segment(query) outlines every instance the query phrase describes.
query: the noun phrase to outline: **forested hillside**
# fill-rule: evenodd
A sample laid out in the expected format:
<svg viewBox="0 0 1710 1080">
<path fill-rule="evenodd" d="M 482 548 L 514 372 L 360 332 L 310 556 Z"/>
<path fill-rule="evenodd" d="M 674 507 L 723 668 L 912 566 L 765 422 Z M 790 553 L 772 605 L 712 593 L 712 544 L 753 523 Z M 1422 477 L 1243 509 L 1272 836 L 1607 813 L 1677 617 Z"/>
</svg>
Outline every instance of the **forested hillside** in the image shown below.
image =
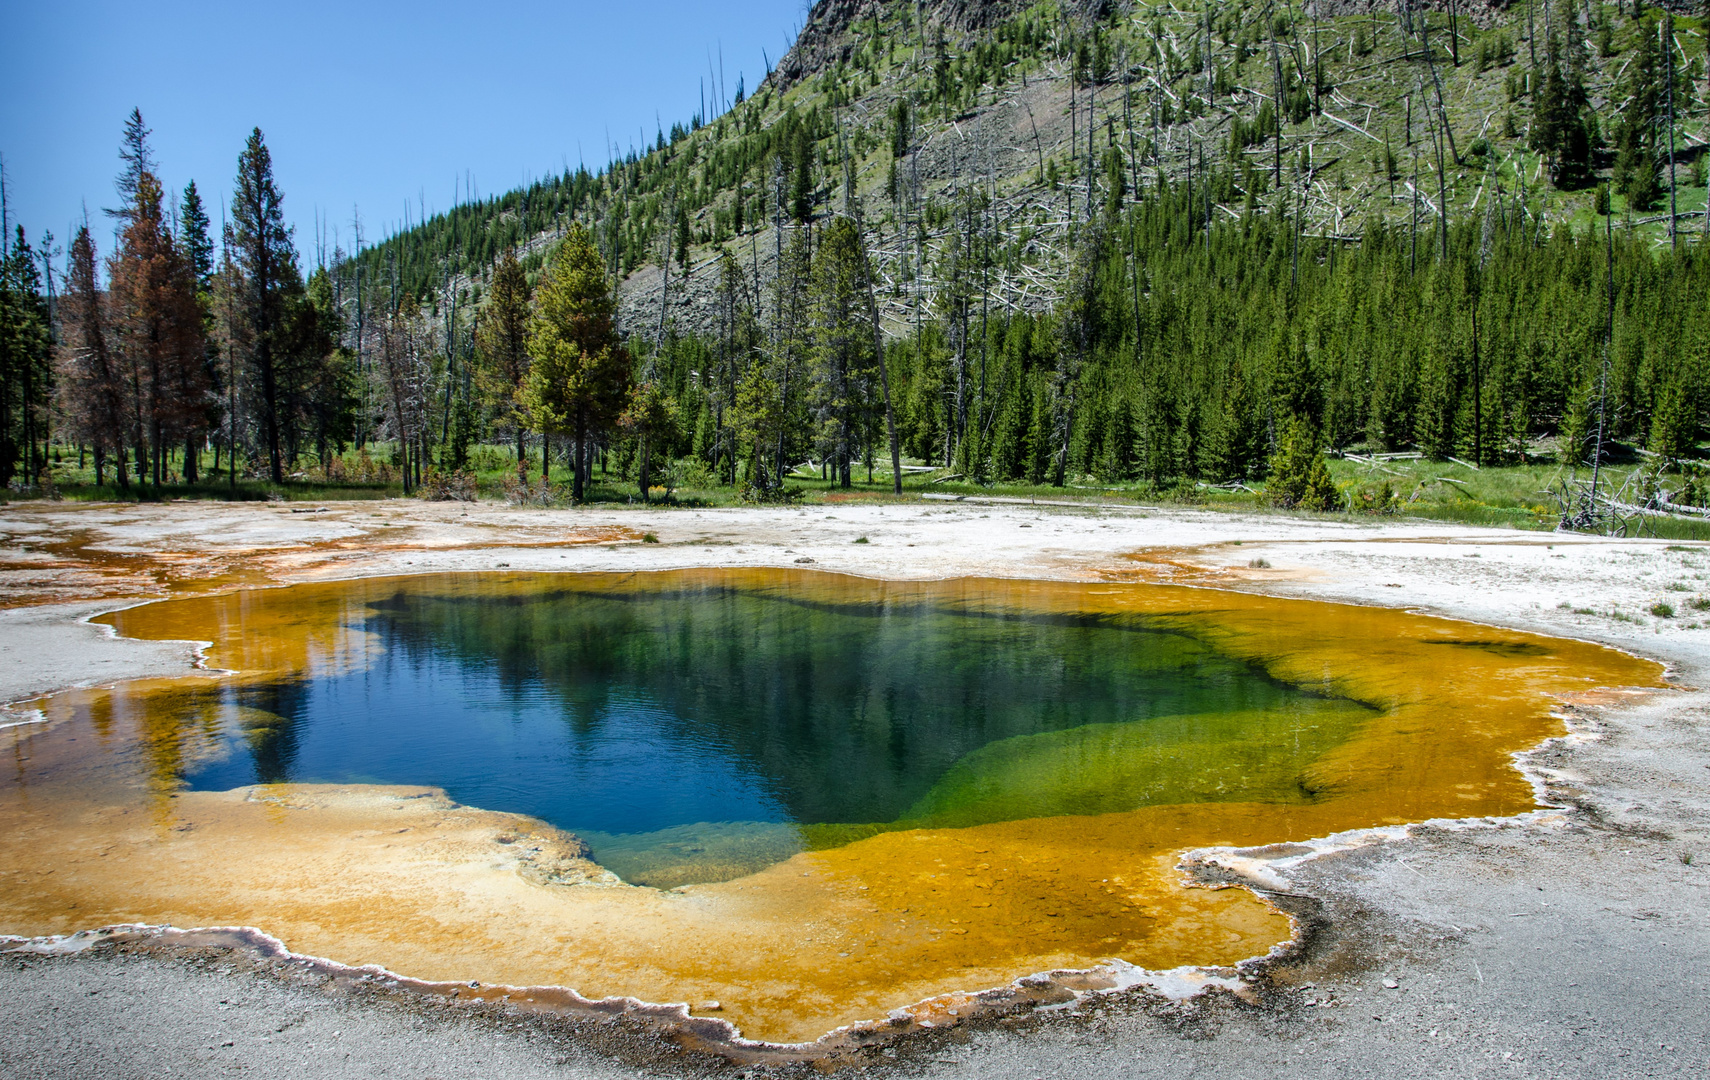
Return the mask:
<svg viewBox="0 0 1710 1080">
<path fill-rule="evenodd" d="M 1695 12 L 1637 3 L 1208 3 L 825 0 L 769 76 L 598 171 L 583 168 L 453 210 L 325 266 L 313 288 L 338 372 L 335 403 L 301 403 L 284 422 L 286 455 L 379 438 L 412 450 L 414 465 L 456 469 L 479 440 L 530 449 L 554 438 L 581 483 L 590 454 L 633 479 L 651 463 L 692 461 L 755 498 L 774 498 L 804 461 L 837 479 L 907 458 L 981 482 L 1258 484 L 1283 504 L 1341 505 L 1319 464 L 1322 451 L 1410 451 L 1483 463 L 1603 460 L 1617 442 L 1671 464 L 1696 458 L 1710 381 L 1710 221 L 1705 212 L 1706 40 Z M 537 364 L 544 300 L 574 265 L 587 312 L 610 311 L 612 339 L 597 347 L 627 360 L 562 369 L 581 396 L 577 420 L 550 406 Z M 258 421 L 240 418 L 236 441 L 256 446 Z M 600 269 L 616 297 L 593 300 Z"/>
<path fill-rule="evenodd" d="M 639 353 L 662 341 L 660 374 L 680 410 L 680 449 L 716 459 L 735 433 L 724 414 L 751 365 L 801 368 L 790 462 L 815 456 L 810 340 L 791 361 L 791 299 L 811 291 L 812 253 L 830 219 L 854 215 L 874 268 L 903 452 L 995 478 L 1250 476 L 1262 474 L 1286 418 L 1300 413 L 1323 443 L 1511 461 L 1552 434 L 1583 444 L 1594 425 L 1609 304 L 1606 264 L 1614 260 L 1614 333 L 1607 403 L 1611 433 L 1668 454 L 1691 456 L 1704 389 L 1703 266 L 1705 43 L 1696 19 L 1643 5 L 1540 4 L 1507 6 L 931 4 L 821 3 L 796 46 L 755 93 L 712 122 L 676 126 L 645 154 L 461 210 L 365 252 L 364 272 L 435 301 L 449 285 L 474 300 L 496 251 L 523 244 L 532 273 L 568 220 L 587 222 L 624 293 L 623 328 Z M 882 427 L 878 392 L 862 416 L 861 455 Z"/>
</svg>

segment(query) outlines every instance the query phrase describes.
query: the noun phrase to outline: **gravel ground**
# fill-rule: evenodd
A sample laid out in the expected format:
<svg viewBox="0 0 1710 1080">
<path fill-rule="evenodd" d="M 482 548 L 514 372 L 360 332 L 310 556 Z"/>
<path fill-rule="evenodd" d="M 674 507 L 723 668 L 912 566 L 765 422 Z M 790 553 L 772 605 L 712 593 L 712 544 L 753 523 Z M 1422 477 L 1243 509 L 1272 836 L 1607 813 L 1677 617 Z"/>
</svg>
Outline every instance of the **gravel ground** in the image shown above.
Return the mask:
<svg viewBox="0 0 1710 1080">
<path fill-rule="evenodd" d="M 1527 766 L 1566 811 L 1488 824 L 1415 828 L 1407 838 L 1366 844 L 1289 867 L 1284 905 L 1303 926 L 1299 955 L 1275 965 L 1250 1001 L 1223 994 L 1176 1003 L 1130 991 L 1029 1018 L 913 1039 L 874 1056 L 872 1065 L 917 1076 L 1633 1077 L 1710 1075 L 1710 699 L 1692 687 L 1710 679 L 1710 636 L 1688 604 L 1704 590 L 1710 547 L 1558 537 L 1420 523 L 1370 525 L 1176 511 L 1063 510 L 973 504 L 708 512 L 539 512 L 401 503 L 361 504 L 297 518 L 277 507 L 17 508 L 0 509 L 0 587 L 39 601 L 161 595 L 149 553 L 175 553 L 171 590 L 195 587 L 198 557 L 212 585 L 235 564 L 266 581 L 510 565 L 517 570 L 816 563 L 820 568 L 898 577 L 954 574 L 1171 580 L 1306 597 L 1401 605 L 1488 623 L 1601 641 L 1668 662 L 1679 689 L 1638 704 L 1578 707 L 1572 736 L 1533 753 Z M 418 1076 L 603 1077 L 739 1071 L 606 1027 L 476 1013 L 408 999 L 350 997 L 221 954 L 164 958 L 99 947 L 73 956 L 0 956 L 0 1074 L 9 1077 Z M 172 671 L 190 661 L 188 646 L 114 640 L 77 620 L 122 600 L 0 609 L 0 700 L 19 700 L 55 687 Z M 587 542 L 589 529 L 655 530 L 662 543 Z M 1674 602 L 1676 618 L 1647 615 L 1656 602 Z"/>
</svg>

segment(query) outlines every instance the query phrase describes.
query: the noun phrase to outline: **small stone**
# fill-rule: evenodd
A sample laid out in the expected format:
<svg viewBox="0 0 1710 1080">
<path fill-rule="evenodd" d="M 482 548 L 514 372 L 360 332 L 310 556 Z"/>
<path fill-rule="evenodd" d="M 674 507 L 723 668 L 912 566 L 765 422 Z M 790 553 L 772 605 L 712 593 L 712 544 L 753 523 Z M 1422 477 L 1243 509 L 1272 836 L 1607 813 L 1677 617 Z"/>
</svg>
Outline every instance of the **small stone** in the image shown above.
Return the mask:
<svg viewBox="0 0 1710 1080">
<path fill-rule="evenodd" d="M 1385 978 L 1382 983 L 1383 986 L 1388 989 L 1399 989 L 1399 982 L 1390 978 Z"/>
<path fill-rule="evenodd" d="M 794 559 L 795 563 L 800 564 L 811 564 L 815 562 L 813 558 L 804 556 Z"/>
<path fill-rule="evenodd" d="M 698 1003 L 695 1007 L 695 1011 L 708 1012 L 715 1012 L 722 1011 L 722 1003 L 716 1000 L 709 1000 Z"/>
</svg>

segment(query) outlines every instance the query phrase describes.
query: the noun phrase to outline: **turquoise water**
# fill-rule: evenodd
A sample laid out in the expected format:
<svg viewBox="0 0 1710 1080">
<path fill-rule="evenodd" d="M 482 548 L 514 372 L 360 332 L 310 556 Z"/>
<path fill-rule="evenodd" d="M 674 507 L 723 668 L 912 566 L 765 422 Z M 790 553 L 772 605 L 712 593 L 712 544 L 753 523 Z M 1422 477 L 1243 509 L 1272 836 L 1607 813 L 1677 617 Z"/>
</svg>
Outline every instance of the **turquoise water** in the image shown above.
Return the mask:
<svg viewBox="0 0 1710 1080">
<path fill-rule="evenodd" d="M 466 579 L 444 592 L 418 582 L 345 611 L 344 624 L 372 635 L 380 647 L 365 668 L 310 663 L 307 676 L 217 689 L 228 753 L 204 760 L 182 777 L 193 788 L 221 790 L 258 782 L 434 784 L 463 804 L 532 815 L 584 837 L 600 861 L 632 882 L 663 885 L 725 878 L 876 828 L 920 824 L 952 826 L 1047 815 L 1101 813 L 1157 803 L 1241 799 L 1308 800 L 1315 796 L 1300 780 L 1305 767 L 1371 715 L 1368 709 L 1282 685 L 1193 638 L 1141 617 L 1044 614 L 1002 604 L 863 595 L 860 583 L 836 592 L 712 583 L 616 588 L 479 589 Z"/>
</svg>

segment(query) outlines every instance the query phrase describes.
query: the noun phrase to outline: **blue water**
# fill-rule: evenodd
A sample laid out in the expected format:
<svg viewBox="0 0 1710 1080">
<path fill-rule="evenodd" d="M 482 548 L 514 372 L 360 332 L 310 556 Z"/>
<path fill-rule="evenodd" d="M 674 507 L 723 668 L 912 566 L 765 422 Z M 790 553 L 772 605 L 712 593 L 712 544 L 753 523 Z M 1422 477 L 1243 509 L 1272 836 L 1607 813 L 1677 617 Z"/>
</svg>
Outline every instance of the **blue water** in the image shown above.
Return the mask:
<svg viewBox="0 0 1710 1080">
<path fill-rule="evenodd" d="M 1097 724 L 1149 723 L 1143 738 L 1205 758 L 1204 742 L 1243 735 L 1210 726 L 1207 716 L 1261 716 L 1296 733 L 1286 753 L 1305 762 L 1323 748 L 1299 744 L 1304 695 L 1182 633 L 1143 619 L 1031 612 L 977 596 L 947 601 L 859 584 L 753 588 L 658 576 L 614 587 L 613 578 L 553 578 L 534 594 L 468 577 L 411 579 L 380 599 L 354 590 L 338 621 L 374 645 L 365 665 L 312 656 L 305 676 L 210 690 L 225 753 L 202 757 L 180 778 L 196 789 L 224 790 L 259 782 L 369 783 L 438 786 L 461 804 L 530 815 L 581 835 L 638 874 L 676 881 L 701 871 L 661 870 L 634 860 L 669 849 L 671 859 L 749 865 L 786 857 L 801 844 L 796 827 L 891 823 L 920 802 L 958 761 L 992 743 Z M 250 604 L 290 603 L 288 589 L 250 594 Z M 1237 768 L 1222 788 L 1236 798 L 1248 783 Z M 1002 814 L 1003 799 L 985 797 L 980 812 Z"/>
<path fill-rule="evenodd" d="M 788 822 L 788 810 L 767 791 L 766 781 L 709 733 L 680 725 L 677 716 L 642 694 L 619 691 L 587 713 L 567 713 L 560 692 L 536 679 L 508 684 L 489 664 L 437 662 L 390 653 L 370 670 L 333 679 L 297 682 L 232 695 L 246 711 L 259 708 L 289 721 L 267 731 L 237 752 L 186 775 L 194 789 L 223 790 L 259 782 L 396 783 L 442 785 L 453 799 L 468 805 L 530 814 L 565 827 L 611 833 L 651 832 L 680 824 L 713 821 Z"/>
</svg>

